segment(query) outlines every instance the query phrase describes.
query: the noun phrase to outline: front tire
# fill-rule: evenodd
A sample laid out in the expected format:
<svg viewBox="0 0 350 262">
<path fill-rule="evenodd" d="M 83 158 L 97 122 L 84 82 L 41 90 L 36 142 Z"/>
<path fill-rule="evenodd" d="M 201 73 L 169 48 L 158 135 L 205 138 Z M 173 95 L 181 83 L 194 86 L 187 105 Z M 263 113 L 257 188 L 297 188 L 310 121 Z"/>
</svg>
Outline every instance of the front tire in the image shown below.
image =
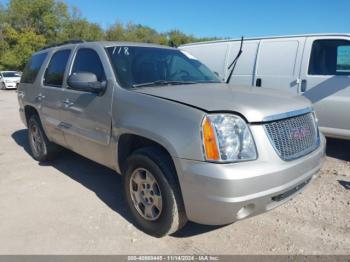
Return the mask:
<svg viewBox="0 0 350 262">
<path fill-rule="evenodd" d="M 6 86 L 4 82 L 1 82 L 0 87 L 1 90 L 6 90 Z"/>
<path fill-rule="evenodd" d="M 156 148 L 146 148 L 135 151 L 127 160 L 127 170 L 123 177 L 124 196 L 129 210 L 135 222 L 135 226 L 148 234 L 158 237 L 160 237 L 174 233 L 185 225 L 187 220 L 180 189 L 176 176 L 176 172 L 170 158 L 163 151 Z"/>
<path fill-rule="evenodd" d="M 42 127 L 40 119 L 37 115 L 33 115 L 29 118 L 28 125 L 28 138 L 33 158 L 38 161 L 42 162 L 52 160 L 56 157 L 61 150 L 61 147 L 49 141 Z"/>
</svg>

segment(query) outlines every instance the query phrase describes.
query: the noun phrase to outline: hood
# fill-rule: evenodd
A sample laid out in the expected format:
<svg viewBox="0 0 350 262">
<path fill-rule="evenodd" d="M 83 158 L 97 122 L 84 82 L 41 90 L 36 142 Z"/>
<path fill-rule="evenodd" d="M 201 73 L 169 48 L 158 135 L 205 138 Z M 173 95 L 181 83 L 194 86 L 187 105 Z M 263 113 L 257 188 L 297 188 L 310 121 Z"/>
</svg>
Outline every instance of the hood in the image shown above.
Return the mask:
<svg viewBox="0 0 350 262">
<path fill-rule="evenodd" d="M 311 107 L 311 103 L 305 98 L 290 92 L 267 88 L 244 86 L 234 86 L 223 83 L 206 83 L 204 84 L 182 85 L 175 85 L 152 87 L 146 87 L 135 89 L 133 91 L 166 99 L 178 102 L 210 112 L 229 112 L 238 113 L 244 116 L 248 122 L 261 122 L 267 119 L 273 119 L 273 116 L 280 115 L 282 116 L 290 112 Z"/>
</svg>

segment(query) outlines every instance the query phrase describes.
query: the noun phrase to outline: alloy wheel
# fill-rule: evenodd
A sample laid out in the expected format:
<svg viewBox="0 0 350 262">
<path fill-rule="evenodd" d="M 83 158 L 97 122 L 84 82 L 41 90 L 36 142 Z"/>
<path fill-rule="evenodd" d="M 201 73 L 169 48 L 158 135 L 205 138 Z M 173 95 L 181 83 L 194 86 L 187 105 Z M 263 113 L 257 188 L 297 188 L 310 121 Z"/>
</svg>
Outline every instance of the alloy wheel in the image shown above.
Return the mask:
<svg viewBox="0 0 350 262">
<path fill-rule="evenodd" d="M 163 203 L 161 191 L 157 181 L 151 172 L 143 168 L 138 168 L 131 174 L 130 185 L 130 192 L 132 201 L 138 213 L 145 219 L 151 221 L 158 219 L 162 211 L 162 207 Z"/>
</svg>

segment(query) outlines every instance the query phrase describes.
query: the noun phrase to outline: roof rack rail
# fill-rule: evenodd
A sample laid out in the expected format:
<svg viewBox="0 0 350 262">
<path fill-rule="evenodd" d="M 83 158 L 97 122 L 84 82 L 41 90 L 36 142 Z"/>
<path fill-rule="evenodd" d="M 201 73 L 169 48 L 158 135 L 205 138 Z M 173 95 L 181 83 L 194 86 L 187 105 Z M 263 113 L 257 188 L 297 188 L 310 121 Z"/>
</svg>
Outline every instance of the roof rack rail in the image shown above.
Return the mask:
<svg viewBox="0 0 350 262">
<path fill-rule="evenodd" d="M 69 44 L 74 44 L 83 43 L 87 41 L 81 40 L 68 40 L 66 41 L 65 41 L 61 43 L 57 43 L 49 45 L 46 46 L 40 49 L 40 50 L 44 50 L 50 48 L 64 45 Z"/>
</svg>

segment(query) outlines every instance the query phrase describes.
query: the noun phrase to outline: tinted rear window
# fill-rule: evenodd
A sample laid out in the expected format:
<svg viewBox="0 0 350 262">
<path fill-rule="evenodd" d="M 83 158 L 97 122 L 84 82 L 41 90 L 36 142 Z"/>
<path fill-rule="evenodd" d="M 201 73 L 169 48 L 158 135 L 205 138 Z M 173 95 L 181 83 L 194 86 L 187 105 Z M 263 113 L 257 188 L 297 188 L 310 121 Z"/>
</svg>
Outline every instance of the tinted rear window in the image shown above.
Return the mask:
<svg viewBox="0 0 350 262">
<path fill-rule="evenodd" d="M 44 84 L 50 86 L 60 87 L 62 86 L 65 69 L 70 55 L 71 50 L 60 50 L 62 51 L 58 51 L 53 55 L 47 68 L 45 74 Z"/>
<path fill-rule="evenodd" d="M 39 54 L 33 55 L 29 62 L 26 65 L 21 78 L 21 83 L 32 83 L 34 82 L 41 67 L 47 55 L 47 53 L 41 53 Z"/>
</svg>

